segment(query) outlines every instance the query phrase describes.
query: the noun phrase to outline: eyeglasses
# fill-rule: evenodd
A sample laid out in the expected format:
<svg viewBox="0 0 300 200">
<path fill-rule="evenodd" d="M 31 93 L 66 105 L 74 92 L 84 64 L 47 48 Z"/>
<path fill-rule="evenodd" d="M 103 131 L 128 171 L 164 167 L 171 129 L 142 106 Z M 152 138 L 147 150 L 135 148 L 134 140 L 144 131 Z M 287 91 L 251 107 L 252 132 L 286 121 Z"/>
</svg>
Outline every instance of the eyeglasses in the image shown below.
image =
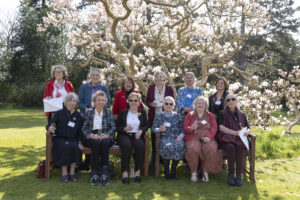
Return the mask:
<svg viewBox="0 0 300 200">
<path fill-rule="evenodd" d="M 236 101 L 236 98 L 230 98 L 232 99 L 227 99 L 226 102 L 232 101 Z"/>
<path fill-rule="evenodd" d="M 129 100 L 129 102 L 138 102 L 138 100 Z"/>
<path fill-rule="evenodd" d="M 174 103 L 169 103 L 165 102 L 167 103 L 163 103 L 168 106 L 168 105 L 172 106 L 173 104 Z"/>
</svg>

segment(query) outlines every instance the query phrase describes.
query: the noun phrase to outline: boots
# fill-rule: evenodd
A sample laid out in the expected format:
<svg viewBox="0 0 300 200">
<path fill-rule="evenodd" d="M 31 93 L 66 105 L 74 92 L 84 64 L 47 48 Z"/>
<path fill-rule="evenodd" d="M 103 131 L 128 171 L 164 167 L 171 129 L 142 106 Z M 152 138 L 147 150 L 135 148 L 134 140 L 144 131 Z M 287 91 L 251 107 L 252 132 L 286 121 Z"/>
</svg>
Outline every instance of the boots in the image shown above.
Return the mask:
<svg viewBox="0 0 300 200">
<path fill-rule="evenodd" d="M 175 180 L 179 180 L 178 179 L 176 172 L 176 168 L 179 162 L 178 160 L 172 160 L 171 173 L 171 174 L 170 178 Z"/>
</svg>

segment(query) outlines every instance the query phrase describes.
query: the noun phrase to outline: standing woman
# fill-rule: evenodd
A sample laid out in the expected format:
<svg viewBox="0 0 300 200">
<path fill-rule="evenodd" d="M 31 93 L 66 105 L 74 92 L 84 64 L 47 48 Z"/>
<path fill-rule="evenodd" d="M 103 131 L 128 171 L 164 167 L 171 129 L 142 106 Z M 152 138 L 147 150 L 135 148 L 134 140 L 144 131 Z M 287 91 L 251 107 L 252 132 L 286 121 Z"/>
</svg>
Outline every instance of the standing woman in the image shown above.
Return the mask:
<svg viewBox="0 0 300 200">
<path fill-rule="evenodd" d="M 164 111 L 156 116 L 155 117 L 152 129 L 152 133 L 160 132 L 160 136 L 159 153 L 162 159 L 164 167 L 164 173 L 167 180 L 173 179 L 177 180 L 176 168 L 180 160 L 184 158 L 184 143 L 183 139 L 184 135 L 183 130 L 183 123 L 181 115 L 173 111 L 175 106 L 175 102 L 174 97 L 168 96 L 164 98 L 163 107 Z M 170 160 L 172 160 L 171 175 L 169 172 L 169 168 Z"/>
<path fill-rule="evenodd" d="M 112 113 L 106 106 L 107 98 L 105 92 L 101 91 L 97 91 L 92 98 L 94 109 L 87 111 L 86 119 L 83 126 L 83 133 L 86 139 L 86 146 L 90 146 L 92 148 L 91 177 L 91 185 L 97 185 L 101 182 L 102 185 L 108 185 L 107 167 L 109 162 L 109 148 L 113 141 L 116 128 Z M 101 178 L 99 178 L 99 156 L 101 156 L 102 170 L 101 174 Z"/>
<path fill-rule="evenodd" d="M 75 111 L 78 103 L 78 96 L 74 93 L 70 93 L 66 95 L 64 102 L 64 107 L 60 110 L 55 113 L 51 123 L 49 123 L 47 127 L 48 131 L 55 135 L 52 138 L 52 150 L 53 160 L 55 165 L 61 167 L 62 172 L 61 181 L 67 183 L 69 180 L 74 182 L 77 181 L 77 177 L 75 175 L 75 167 L 77 162 L 78 164 L 81 160 L 81 154 L 80 149 L 83 149 L 82 142 L 82 133 L 81 131 L 83 123 L 83 120 L 79 112 Z M 68 165 L 70 168 L 70 178 L 68 175 Z"/>
<path fill-rule="evenodd" d="M 100 69 L 98 68 L 91 68 L 89 72 L 89 77 L 91 81 L 80 86 L 78 94 L 79 98 L 79 103 L 78 107 L 80 108 L 80 113 L 84 115 L 85 114 L 87 110 L 92 109 L 92 97 L 97 91 L 101 91 L 105 92 L 107 98 L 107 102 L 106 106 L 109 110 L 110 106 L 110 100 L 109 91 L 107 87 L 100 83 Z"/>
<path fill-rule="evenodd" d="M 130 77 L 126 77 L 122 83 L 121 86 L 121 90 L 117 91 L 115 94 L 112 110 L 114 117 L 115 121 L 117 119 L 119 112 L 125 109 L 128 109 L 129 107 L 128 97 L 131 92 L 137 92 L 138 94 L 138 91 L 135 91 L 135 84 L 134 80 Z M 143 109 L 143 105 L 140 101 L 139 108 Z"/>
<path fill-rule="evenodd" d="M 52 66 L 51 73 L 51 79 L 47 84 L 44 93 L 43 99 L 60 98 L 60 97 L 64 99 L 67 94 L 71 92 L 74 92 L 73 85 L 67 79 L 67 70 L 65 66 L 61 65 L 54 65 L 56 66 Z M 48 117 L 48 123 L 52 122 L 51 121 L 52 113 L 47 112 L 47 113 L 44 114 Z"/>
<path fill-rule="evenodd" d="M 191 111 L 186 117 L 184 123 L 184 131 L 186 134 L 185 138 L 186 142 L 186 152 L 185 156 L 191 171 L 191 180 L 196 183 L 197 179 L 197 171 L 199 162 L 199 158 L 201 160 L 202 170 L 202 182 L 209 182 L 208 173 L 217 173 L 221 171 L 222 167 L 222 151 L 218 149 L 217 143 L 214 138 L 217 131 L 217 125 L 216 120 L 214 114 L 207 112 L 208 105 L 208 101 L 203 97 L 197 97 L 194 102 L 194 111 Z"/>
<path fill-rule="evenodd" d="M 236 96 L 232 94 L 228 94 L 225 99 L 225 108 L 223 111 L 219 112 L 217 120 L 218 120 L 219 131 L 216 136 L 216 138 L 219 143 L 221 147 L 226 153 L 228 161 L 228 184 L 234 186 L 232 185 L 242 186 L 243 184 L 241 176 L 242 170 L 242 162 L 244 153 L 245 145 L 241 140 L 239 134 L 240 130 L 244 127 L 250 128 L 246 117 L 244 113 L 237 108 L 237 100 Z M 244 136 L 247 136 L 251 132 L 247 131 Z"/>
<path fill-rule="evenodd" d="M 219 77 L 216 82 L 216 86 L 217 92 L 209 97 L 209 106 L 208 111 L 211 112 L 217 116 L 219 111 L 223 110 L 224 106 L 224 101 L 226 97 L 229 93 L 228 94 L 229 85 L 227 81 L 224 77 Z"/>
<path fill-rule="evenodd" d="M 130 158 L 132 146 L 135 150 L 135 182 L 140 184 L 141 180 L 140 176 L 144 161 L 145 149 L 145 143 L 143 135 L 147 131 L 148 127 L 146 110 L 140 109 L 139 106 L 141 102 L 141 94 L 133 92 L 128 96 L 129 108 L 121 111 L 118 116 L 116 124 L 117 124 L 117 133 L 118 131 L 117 141 L 121 149 L 121 160 L 122 176 L 122 180 L 123 184 L 129 184 L 128 171 L 129 173 Z"/>
<path fill-rule="evenodd" d="M 195 80 L 195 76 L 193 72 L 187 72 L 185 75 L 185 84 L 186 86 L 179 89 L 178 92 L 178 96 L 176 100 L 177 107 L 178 109 L 178 113 L 179 113 L 183 116 L 184 116 L 188 113 L 193 110 L 193 102 L 196 97 L 201 96 L 202 96 L 202 92 L 201 88 L 194 86 Z"/>
<path fill-rule="evenodd" d="M 159 71 L 155 73 L 155 83 L 149 86 L 147 93 L 146 100 L 146 104 L 149 108 L 148 115 L 148 124 L 149 128 L 152 128 L 154 117 L 162 112 L 163 108 L 163 101 L 166 96 L 170 96 L 174 98 L 174 93 L 172 87 L 168 85 L 165 83 L 166 79 L 166 75 L 163 71 Z M 152 149 L 152 158 L 150 163 L 149 170 L 151 173 L 154 172 L 155 164 L 156 146 L 156 142 L 155 135 L 152 131 L 151 133 Z M 175 101 L 174 104 L 175 106 Z"/>
</svg>

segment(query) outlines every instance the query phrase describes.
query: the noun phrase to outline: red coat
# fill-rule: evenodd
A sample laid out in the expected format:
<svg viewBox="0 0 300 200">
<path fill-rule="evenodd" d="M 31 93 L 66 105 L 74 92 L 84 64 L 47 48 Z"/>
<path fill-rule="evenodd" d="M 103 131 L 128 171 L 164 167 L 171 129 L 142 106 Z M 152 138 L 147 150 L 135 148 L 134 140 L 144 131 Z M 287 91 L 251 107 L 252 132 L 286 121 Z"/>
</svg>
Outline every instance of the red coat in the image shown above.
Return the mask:
<svg viewBox="0 0 300 200">
<path fill-rule="evenodd" d="M 54 87 L 53 87 L 55 80 L 55 78 L 52 78 L 47 84 L 45 89 L 43 99 L 44 99 L 49 96 L 51 96 L 52 98 Z M 68 81 L 65 78 L 65 84 L 64 86 L 67 92 L 67 93 L 74 92 L 74 89 L 72 83 Z M 45 116 L 49 117 L 49 113 L 48 112 L 44 114 L 47 115 Z"/>
<path fill-rule="evenodd" d="M 184 121 L 184 131 L 186 135 L 185 136 L 185 140 L 187 141 L 192 139 L 195 131 L 191 131 L 190 126 L 195 122 L 196 118 L 195 112 L 193 111 L 192 111 L 188 113 Z M 215 135 L 217 131 L 217 125 L 215 117 L 215 115 L 210 112 L 208 112 L 208 116 L 209 114 L 211 128 L 210 129 L 206 135 L 206 137 L 209 137 L 210 139 L 214 139 Z"/>
<path fill-rule="evenodd" d="M 125 90 L 120 90 L 115 93 L 115 96 L 112 109 L 113 115 L 118 115 L 120 111 L 121 111 L 127 108 L 127 101 L 126 94 Z M 139 107 L 139 108 L 143 109 L 144 108 L 142 102 Z M 137 91 L 133 91 L 138 93 L 140 92 Z"/>
</svg>

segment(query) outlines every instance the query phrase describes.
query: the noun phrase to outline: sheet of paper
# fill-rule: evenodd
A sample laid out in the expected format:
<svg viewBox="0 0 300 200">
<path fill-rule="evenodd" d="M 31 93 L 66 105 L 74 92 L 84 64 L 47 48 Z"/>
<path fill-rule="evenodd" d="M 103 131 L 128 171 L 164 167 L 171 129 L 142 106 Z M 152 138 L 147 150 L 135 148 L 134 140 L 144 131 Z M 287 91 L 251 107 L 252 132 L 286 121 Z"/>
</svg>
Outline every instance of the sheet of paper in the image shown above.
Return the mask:
<svg viewBox="0 0 300 200">
<path fill-rule="evenodd" d="M 163 103 L 161 101 L 157 100 L 155 100 L 154 103 L 156 103 L 158 107 L 162 107 Z"/>
<path fill-rule="evenodd" d="M 245 145 L 248 150 L 249 150 L 249 142 L 247 138 L 248 137 L 243 134 L 248 131 L 247 127 L 245 127 L 242 129 L 241 130 L 239 133 L 239 135 L 242 141 Z"/>
<path fill-rule="evenodd" d="M 44 104 L 44 112 L 54 112 L 63 108 L 63 98 L 55 98 L 51 99 L 45 99 L 43 100 Z"/>
</svg>

